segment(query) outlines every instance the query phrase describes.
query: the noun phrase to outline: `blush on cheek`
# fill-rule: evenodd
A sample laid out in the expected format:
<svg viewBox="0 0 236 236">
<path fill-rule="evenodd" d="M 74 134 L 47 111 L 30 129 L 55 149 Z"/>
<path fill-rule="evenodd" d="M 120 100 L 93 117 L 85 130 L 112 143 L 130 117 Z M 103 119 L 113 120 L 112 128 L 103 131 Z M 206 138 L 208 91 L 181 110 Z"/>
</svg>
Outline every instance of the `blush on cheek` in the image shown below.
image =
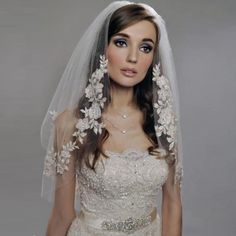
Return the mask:
<svg viewBox="0 0 236 236">
<path fill-rule="evenodd" d="M 143 67 L 143 71 L 145 71 L 145 75 L 148 70 L 152 62 L 151 60 L 150 62 L 146 63 L 148 62 L 144 62 Z"/>
<path fill-rule="evenodd" d="M 117 52 L 111 47 L 107 50 L 107 53 L 106 54 L 109 61 L 112 62 L 115 60 L 119 59 L 118 58 Z"/>
</svg>

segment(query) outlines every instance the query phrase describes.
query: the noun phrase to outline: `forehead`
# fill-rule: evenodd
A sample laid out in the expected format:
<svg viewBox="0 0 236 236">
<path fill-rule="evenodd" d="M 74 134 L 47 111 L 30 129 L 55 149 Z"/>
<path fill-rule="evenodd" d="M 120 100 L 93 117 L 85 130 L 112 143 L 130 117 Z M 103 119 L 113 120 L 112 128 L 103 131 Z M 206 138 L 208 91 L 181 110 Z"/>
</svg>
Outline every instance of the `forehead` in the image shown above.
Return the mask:
<svg viewBox="0 0 236 236">
<path fill-rule="evenodd" d="M 130 38 L 141 40 L 144 38 L 151 38 L 154 42 L 156 41 L 156 37 L 157 35 L 155 26 L 150 21 L 144 20 L 133 24 L 118 32 L 118 34 L 120 33 L 124 33 L 130 36 Z"/>
</svg>

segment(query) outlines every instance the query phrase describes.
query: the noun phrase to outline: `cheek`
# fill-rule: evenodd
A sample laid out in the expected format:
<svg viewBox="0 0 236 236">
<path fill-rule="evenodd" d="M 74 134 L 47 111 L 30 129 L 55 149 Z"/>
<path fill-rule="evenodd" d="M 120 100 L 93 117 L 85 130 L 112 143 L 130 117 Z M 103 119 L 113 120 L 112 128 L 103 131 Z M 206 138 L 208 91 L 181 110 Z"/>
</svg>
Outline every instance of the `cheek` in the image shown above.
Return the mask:
<svg viewBox="0 0 236 236">
<path fill-rule="evenodd" d="M 107 52 L 106 54 L 108 61 L 110 65 L 119 65 L 119 63 L 121 60 L 121 55 L 116 51 L 118 50 L 115 50 L 112 46 Z"/>
<path fill-rule="evenodd" d="M 152 63 L 153 58 L 151 57 L 149 58 L 147 58 L 141 61 L 143 62 L 140 63 L 140 67 L 138 68 L 142 69 L 143 73 L 146 73 Z"/>
<path fill-rule="evenodd" d="M 116 50 L 114 50 L 110 49 L 107 53 L 106 56 L 107 54 L 108 64 L 108 72 L 111 78 L 115 78 L 117 74 L 118 72 L 119 74 L 120 64 L 121 66 L 123 62 L 122 61 L 122 54 Z"/>
</svg>

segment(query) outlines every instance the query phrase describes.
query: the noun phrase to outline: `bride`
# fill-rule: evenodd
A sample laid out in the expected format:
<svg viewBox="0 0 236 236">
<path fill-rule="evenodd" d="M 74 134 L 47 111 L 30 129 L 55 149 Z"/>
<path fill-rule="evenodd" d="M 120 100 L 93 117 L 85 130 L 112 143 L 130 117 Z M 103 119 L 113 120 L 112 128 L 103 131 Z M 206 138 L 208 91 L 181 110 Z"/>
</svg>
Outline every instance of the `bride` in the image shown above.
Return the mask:
<svg viewBox="0 0 236 236">
<path fill-rule="evenodd" d="M 49 107 L 41 128 L 41 141 L 43 146 L 47 151 L 44 164 L 42 191 L 42 196 L 53 202 L 53 206 L 46 232 L 47 236 L 70 236 L 74 235 L 87 236 L 119 236 L 123 235 L 182 236 L 182 212 L 181 191 L 183 171 L 182 164 L 182 157 L 181 134 L 179 120 L 178 93 L 173 60 L 164 21 L 149 5 L 132 3 L 125 1 L 115 1 L 106 7 L 97 17 L 87 30 L 79 42 L 72 55 L 63 75 Z M 156 200 L 162 191 L 161 215 L 157 211 Z"/>
</svg>

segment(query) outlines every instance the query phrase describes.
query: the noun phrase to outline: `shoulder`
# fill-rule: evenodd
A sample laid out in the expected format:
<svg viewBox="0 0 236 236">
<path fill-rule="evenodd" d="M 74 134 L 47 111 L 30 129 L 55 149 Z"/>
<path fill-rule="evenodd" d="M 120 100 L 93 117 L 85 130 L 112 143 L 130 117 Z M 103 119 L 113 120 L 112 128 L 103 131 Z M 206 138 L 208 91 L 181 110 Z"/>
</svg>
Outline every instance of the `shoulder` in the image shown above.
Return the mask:
<svg viewBox="0 0 236 236">
<path fill-rule="evenodd" d="M 65 109 L 64 111 L 59 114 L 58 115 L 55 119 L 54 122 L 56 128 L 60 130 L 63 129 L 70 130 L 70 131 L 74 130 L 75 126 L 77 122 L 78 118 L 76 118 L 75 114 L 75 110 L 69 109 Z"/>
</svg>

